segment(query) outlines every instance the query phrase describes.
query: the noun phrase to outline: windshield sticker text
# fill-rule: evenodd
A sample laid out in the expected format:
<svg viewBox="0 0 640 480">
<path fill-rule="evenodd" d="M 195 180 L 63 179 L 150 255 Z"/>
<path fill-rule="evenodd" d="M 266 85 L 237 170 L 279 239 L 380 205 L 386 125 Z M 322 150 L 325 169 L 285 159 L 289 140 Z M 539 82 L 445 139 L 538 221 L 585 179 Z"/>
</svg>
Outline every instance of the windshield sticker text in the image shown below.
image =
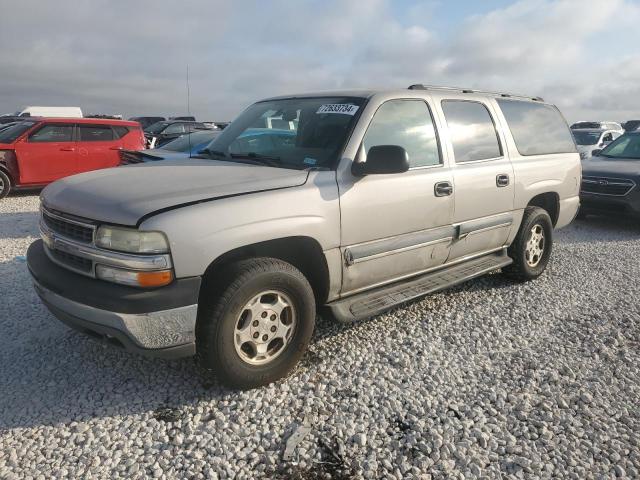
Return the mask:
<svg viewBox="0 0 640 480">
<path fill-rule="evenodd" d="M 316 113 L 319 114 L 329 114 L 327 113 L 342 114 L 354 116 L 360 106 L 350 104 L 326 104 L 320 106 Z"/>
</svg>

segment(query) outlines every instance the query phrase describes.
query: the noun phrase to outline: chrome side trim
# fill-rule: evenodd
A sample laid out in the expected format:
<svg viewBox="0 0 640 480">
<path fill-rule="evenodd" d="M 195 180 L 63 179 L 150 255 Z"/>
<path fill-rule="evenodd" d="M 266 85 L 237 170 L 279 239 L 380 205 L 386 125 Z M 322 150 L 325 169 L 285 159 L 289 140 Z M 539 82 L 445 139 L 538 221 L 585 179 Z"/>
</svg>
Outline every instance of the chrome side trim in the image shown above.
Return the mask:
<svg viewBox="0 0 640 480">
<path fill-rule="evenodd" d="M 40 222 L 40 232 L 46 246 L 45 250 L 50 258 L 56 263 L 66 268 L 87 276 L 94 276 L 93 268 L 88 272 L 73 268 L 68 264 L 59 262 L 50 254 L 49 249 L 57 250 L 90 260 L 95 264 L 99 264 L 135 270 L 148 271 L 168 269 L 173 267 L 170 254 L 154 255 L 139 255 L 122 253 L 98 248 L 88 244 L 82 243 L 63 237 L 49 229 L 43 222 Z"/>
<path fill-rule="evenodd" d="M 513 215 L 510 213 L 505 213 L 497 215 L 491 217 L 478 219 L 454 225 L 458 228 L 458 238 L 463 239 L 469 235 L 478 233 L 494 229 L 511 226 L 513 222 Z"/>
<path fill-rule="evenodd" d="M 395 236 L 363 243 L 351 246 L 345 249 L 345 258 L 348 266 L 354 264 L 423 247 L 436 244 L 452 241 L 456 232 L 453 227 L 440 227 L 434 229 L 415 232 Z"/>
<path fill-rule="evenodd" d="M 504 250 L 506 256 L 507 247 L 501 246 L 499 247 L 462 257 L 456 259 L 450 262 L 400 276 L 389 279 L 367 286 L 341 293 L 339 298 L 342 299 L 360 292 L 368 290 L 385 285 L 408 278 L 439 270 L 448 268 L 449 267 L 469 260 L 503 250 Z"/>
</svg>

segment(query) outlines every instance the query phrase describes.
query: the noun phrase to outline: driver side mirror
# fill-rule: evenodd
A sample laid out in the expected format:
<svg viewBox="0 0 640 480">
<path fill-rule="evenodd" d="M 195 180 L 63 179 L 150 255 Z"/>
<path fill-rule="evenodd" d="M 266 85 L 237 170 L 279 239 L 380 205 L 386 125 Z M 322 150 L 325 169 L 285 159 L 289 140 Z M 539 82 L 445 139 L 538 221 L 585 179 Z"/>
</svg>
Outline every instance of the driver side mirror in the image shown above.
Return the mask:
<svg viewBox="0 0 640 480">
<path fill-rule="evenodd" d="M 591 154 L 592 156 L 596 156 L 600 154 L 602 151 L 602 149 L 596 149 L 592 150 Z"/>
<path fill-rule="evenodd" d="M 403 173 L 409 170 L 409 159 L 406 150 L 402 147 L 395 145 L 378 145 L 370 148 L 365 162 L 356 162 L 352 164 L 352 174 L 356 176 L 362 176 L 374 174 L 390 174 Z"/>
</svg>

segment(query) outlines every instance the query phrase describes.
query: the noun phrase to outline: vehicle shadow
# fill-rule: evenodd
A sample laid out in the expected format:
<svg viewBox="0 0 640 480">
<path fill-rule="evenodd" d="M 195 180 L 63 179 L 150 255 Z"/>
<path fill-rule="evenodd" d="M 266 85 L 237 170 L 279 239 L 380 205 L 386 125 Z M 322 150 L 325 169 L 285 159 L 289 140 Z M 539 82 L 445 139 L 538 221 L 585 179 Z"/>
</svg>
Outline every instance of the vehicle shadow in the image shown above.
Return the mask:
<svg viewBox="0 0 640 480">
<path fill-rule="evenodd" d="M 38 212 L 29 211 L 27 212 L 22 212 L 0 213 L 0 239 L 16 239 L 28 237 L 35 237 L 39 236 L 38 225 Z"/>
</svg>

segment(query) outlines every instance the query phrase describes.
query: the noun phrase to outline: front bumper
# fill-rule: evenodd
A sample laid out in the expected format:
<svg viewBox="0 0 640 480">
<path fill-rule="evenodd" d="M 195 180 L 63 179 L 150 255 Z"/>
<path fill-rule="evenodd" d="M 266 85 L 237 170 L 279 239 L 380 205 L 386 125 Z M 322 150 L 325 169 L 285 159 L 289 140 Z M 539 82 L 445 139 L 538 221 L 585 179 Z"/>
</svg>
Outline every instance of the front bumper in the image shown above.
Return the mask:
<svg viewBox="0 0 640 480">
<path fill-rule="evenodd" d="M 169 358 L 191 356 L 195 355 L 195 331 L 197 312 L 197 302 L 201 279 L 197 277 L 177 280 L 165 287 L 149 290 L 125 286 L 88 278 L 59 266 L 49 259 L 42 241 L 38 240 L 31 245 L 27 253 L 27 261 L 36 291 L 46 306 L 59 320 L 75 329 L 123 347 L 127 350 L 150 356 Z"/>
</svg>

